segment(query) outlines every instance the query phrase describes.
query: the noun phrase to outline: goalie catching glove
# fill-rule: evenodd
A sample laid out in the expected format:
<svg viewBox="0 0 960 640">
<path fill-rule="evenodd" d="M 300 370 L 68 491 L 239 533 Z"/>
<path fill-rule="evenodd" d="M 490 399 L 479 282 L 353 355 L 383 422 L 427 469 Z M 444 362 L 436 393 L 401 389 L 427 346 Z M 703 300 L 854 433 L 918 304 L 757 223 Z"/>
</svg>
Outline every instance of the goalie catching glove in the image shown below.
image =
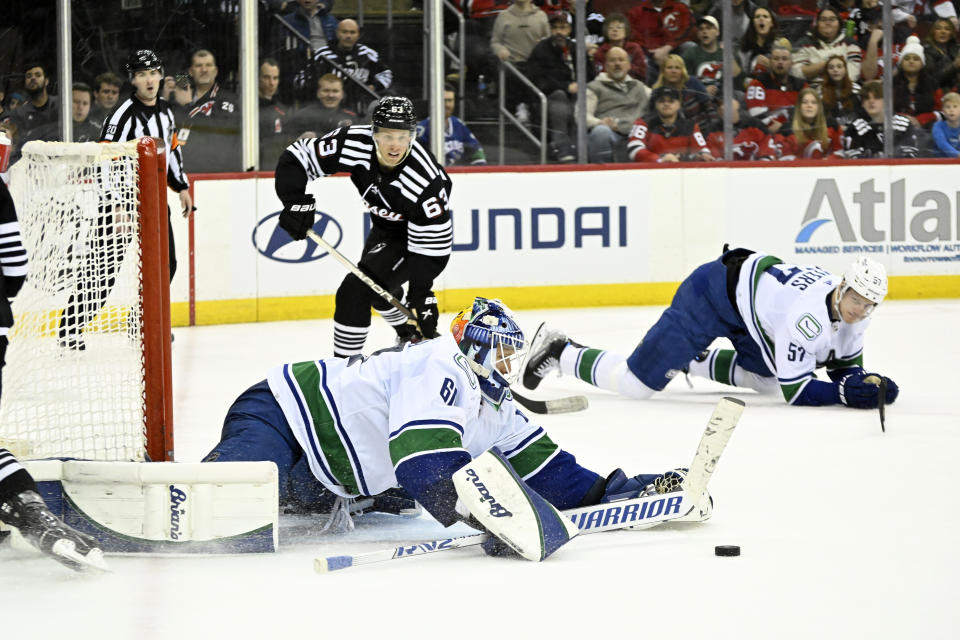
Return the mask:
<svg viewBox="0 0 960 640">
<path fill-rule="evenodd" d="M 877 408 L 879 399 L 879 385 L 882 377 L 886 382 L 887 389 L 885 399 L 885 404 L 892 404 L 899 395 L 899 388 L 893 380 L 879 375 L 860 370 L 849 374 L 840 379 L 838 384 L 840 402 L 849 407 L 866 409 Z"/>
<path fill-rule="evenodd" d="M 279 226 L 286 231 L 295 240 L 302 240 L 306 238 L 308 232 L 313 226 L 315 218 L 315 197 L 310 194 L 305 194 L 301 197 L 284 203 L 284 208 L 279 217 Z"/>
</svg>

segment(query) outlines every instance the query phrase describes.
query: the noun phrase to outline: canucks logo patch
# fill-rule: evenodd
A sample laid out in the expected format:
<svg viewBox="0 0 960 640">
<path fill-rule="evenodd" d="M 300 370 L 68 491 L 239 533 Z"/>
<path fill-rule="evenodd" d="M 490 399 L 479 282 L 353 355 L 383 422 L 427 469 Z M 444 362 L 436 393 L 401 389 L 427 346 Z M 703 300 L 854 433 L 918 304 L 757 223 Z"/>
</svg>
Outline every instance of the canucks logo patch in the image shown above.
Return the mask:
<svg viewBox="0 0 960 640">
<path fill-rule="evenodd" d="M 466 357 L 462 354 L 457 354 L 455 357 L 455 361 L 458 366 L 465 371 L 469 383 L 472 388 L 477 388 L 477 378 L 468 363 Z"/>
<path fill-rule="evenodd" d="M 820 324 L 810 313 L 805 314 L 798 320 L 796 325 L 801 334 L 808 340 L 813 341 L 822 331 L 822 327 Z"/>
</svg>

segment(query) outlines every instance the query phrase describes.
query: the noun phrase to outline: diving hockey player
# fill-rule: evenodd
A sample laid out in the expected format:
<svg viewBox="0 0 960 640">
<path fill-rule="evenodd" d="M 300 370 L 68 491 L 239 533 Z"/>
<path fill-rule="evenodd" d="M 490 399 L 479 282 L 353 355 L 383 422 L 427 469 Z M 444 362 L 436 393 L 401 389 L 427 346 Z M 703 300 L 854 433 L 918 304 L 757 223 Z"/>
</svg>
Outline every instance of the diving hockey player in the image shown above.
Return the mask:
<svg viewBox="0 0 960 640">
<path fill-rule="evenodd" d="M 444 526 L 471 519 L 472 512 L 461 504 L 450 476 L 483 453 L 496 447 L 526 485 L 558 509 L 598 504 L 609 500 L 679 490 L 677 472 L 627 477 L 619 468 L 606 478 L 583 467 L 515 406 L 508 385 L 517 378 L 526 340 L 509 309 L 498 300 L 477 299 L 454 319 L 450 334 L 417 343 L 406 343 L 368 357 L 336 358 L 280 365 L 269 372 L 267 379 L 247 389 L 233 404 L 226 415 L 221 440 L 204 460 L 208 462 L 273 460 L 279 468 L 280 502 L 301 511 L 350 510 L 349 500 L 362 496 L 373 496 L 399 486 Z M 697 514 L 696 521 L 710 516 L 707 511 Z"/>
<path fill-rule="evenodd" d="M 434 279 L 445 269 L 452 247 L 452 225 L 448 202 L 452 184 L 444 170 L 427 150 L 415 140 L 416 120 L 411 100 L 401 97 L 383 97 L 373 112 L 371 125 L 355 125 L 334 130 L 321 138 L 295 141 L 281 156 L 276 169 L 276 191 L 284 206 L 278 224 L 296 240 L 305 239 L 315 220 L 315 197 L 305 193 L 308 181 L 339 172 L 348 172 L 371 218 L 372 227 L 358 264 L 359 268 L 399 299 L 403 283 L 408 282 L 407 305 L 415 314 L 424 338 L 435 338 L 438 318 L 437 300 L 432 290 Z M 372 305 L 393 326 L 401 340 L 415 338 L 415 332 L 404 315 L 394 309 L 353 274 L 347 274 L 336 293 L 334 319 L 334 356 L 345 357 L 361 354 L 369 330 Z"/>
<path fill-rule="evenodd" d="M 645 399 L 662 390 L 680 371 L 768 394 L 780 391 L 788 404 L 814 406 L 841 404 L 857 408 L 877 407 L 881 377 L 863 370 L 863 338 L 872 312 L 887 294 L 887 275 L 882 265 L 866 257 L 854 261 L 841 280 L 820 267 L 787 264 L 777 257 L 737 248 L 698 268 L 682 282 L 670 305 L 628 358 L 606 351 L 585 347 L 542 325 L 532 341 L 528 361 L 524 364 L 523 384 L 534 390 L 548 373 L 557 369 L 599 387 L 637 399 Z M 727 337 L 735 348 L 705 351 L 717 337 Z M 887 377 L 885 403 L 892 403 L 898 396 L 898 386 Z M 813 370 L 824 365 L 831 381 L 816 380 Z"/>
</svg>

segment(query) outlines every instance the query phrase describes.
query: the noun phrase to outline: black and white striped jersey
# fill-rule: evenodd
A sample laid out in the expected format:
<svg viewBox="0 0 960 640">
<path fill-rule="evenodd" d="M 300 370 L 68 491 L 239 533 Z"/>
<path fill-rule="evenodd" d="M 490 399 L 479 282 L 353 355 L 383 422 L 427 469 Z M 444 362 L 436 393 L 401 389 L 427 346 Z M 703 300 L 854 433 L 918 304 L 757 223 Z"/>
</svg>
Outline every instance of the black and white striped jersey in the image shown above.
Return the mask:
<svg viewBox="0 0 960 640">
<path fill-rule="evenodd" d="M 452 224 L 449 201 L 452 183 L 445 171 L 425 148 L 415 141 L 408 156 L 396 168 L 386 171 L 378 163 L 370 125 L 355 125 L 334 130 L 321 138 L 299 140 L 290 145 L 285 153 L 292 154 L 297 163 L 280 161 L 276 171 L 277 192 L 282 200 L 303 196 L 307 181 L 341 172 L 349 173 L 375 228 L 394 235 L 406 235 L 407 249 L 411 254 L 447 258 L 452 250 Z M 301 167 L 305 175 L 305 180 L 296 172 Z M 322 208 L 322 197 L 317 201 Z"/>
<path fill-rule="evenodd" d="M 164 140 L 167 151 L 167 182 L 172 190 L 179 192 L 189 188 L 189 182 L 183 166 L 182 152 L 176 136 L 176 127 L 172 110 L 166 100 L 159 98 L 154 106 L 147 106 L 132 94 L 128 98 L 117 104 L 104 120 L 100 140 L 112 142 L 125 142 L 145 136 L 151 136 Z"/>
<path fill-rule="evenodd" d="M 344 50 L 334 45 L 327 45 L 317 49 L 313 59 L 313 79 L 308 81 L 308 86 L 316 88 L 316 79 L 328 72 L 344 79 L 345 106 L 359 113 L 364 113 L 368 105 L 374 98 L 358 85 L 370 85 L 380 94 L 393 84 L 393 72 L 383 64 L 377 51 L 365 45 L 357 43 L 350 50 Z M 344 69 L 355 82 L 351 81 L 340 69 Z"/>
<path fill-rule="evenodd" d="M 0 179 L 0 289 L 3 293 L 0 297 L 0 336 L 5 335 L 13 324 L 13 316 L 8 298 L 13 298 L 21 288 L 27 273 L 27 254 L 22 242 L 20 228 L 12 198 L 5 183 Z"/>
</svg>

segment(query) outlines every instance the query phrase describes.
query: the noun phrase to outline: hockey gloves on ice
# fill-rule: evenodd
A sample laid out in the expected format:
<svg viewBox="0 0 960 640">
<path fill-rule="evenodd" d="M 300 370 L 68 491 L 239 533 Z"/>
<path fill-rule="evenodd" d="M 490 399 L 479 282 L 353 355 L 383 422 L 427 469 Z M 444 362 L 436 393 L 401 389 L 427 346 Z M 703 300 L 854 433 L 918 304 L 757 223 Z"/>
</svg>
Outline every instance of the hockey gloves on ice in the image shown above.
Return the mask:
<svg viewBox="0 0 960 640">
<path fill-rule="evenodd" d="M 284 208 L 279 217 L 279 226 L 286 231 L 295 240 L 302 240 L 306 238 L 307 232 L 313 227 L 315 216 L 315 200 L 313 195 L 306 194 L 300 198 L 284 202 Z"/>
<path fill-rule="evenodd" d="M 416 316 L 423 338 L 428 339 L 438 337 L 437 328 L 439 312 L 438 311 L 437 299 L 433 292 L 428 292 L 424 295 L 410 295 L 410 307 Z"/>
<path fill-rule="evenodd" d="M 877 407 L 879 394 L 879 380 L 881 376 L 861 370 L 844 376 L 839 382 L 839 394 L 840 400 L 845 406 L 868 409 Z M 899 387 L 890 379 L 885 377 L 887 384 L 887 391 L 885 400 L 888 404 L 894 402 L 899 393 Z"/>
</svg>

